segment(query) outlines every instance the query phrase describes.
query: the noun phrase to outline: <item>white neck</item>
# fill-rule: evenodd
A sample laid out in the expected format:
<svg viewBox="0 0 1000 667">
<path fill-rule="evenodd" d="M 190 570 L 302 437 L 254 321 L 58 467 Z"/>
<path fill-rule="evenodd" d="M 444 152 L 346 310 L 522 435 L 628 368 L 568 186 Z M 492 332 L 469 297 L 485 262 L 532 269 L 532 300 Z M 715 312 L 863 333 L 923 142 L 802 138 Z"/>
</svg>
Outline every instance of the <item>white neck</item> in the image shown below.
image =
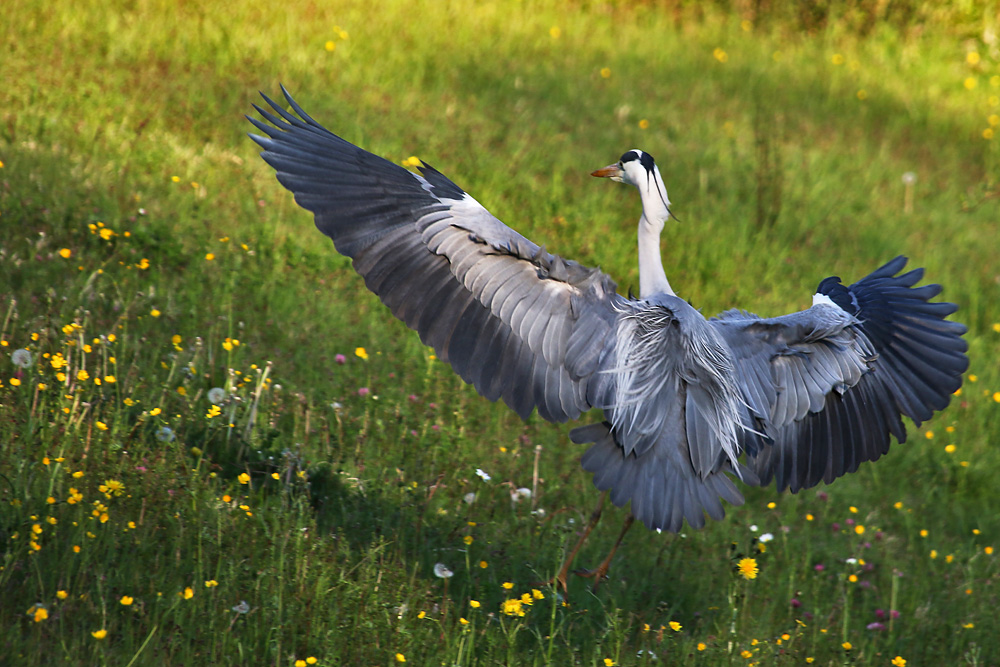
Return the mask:
<svg viewBox="0 0 1000 667">
<path fill-rule="evenodd" d="M 640 297 L 645 298 L 655 294 L 664 293 L 674 295 L 663 269 L 660 248 L 660 234 L 670 214 L 668 197 L 658 169 L 654 167 L 653 173 L 635 185 L 641 196 L 643 212 L 639 222 L 638 235 L 639 255 Z"/>
<path fill-rule="evenodd" d="M 638 229 L 638 249 L 640 288 L 640 298 L 646 298 L 655 294 L 660 294 L 664 293 L 674 295 L 666 276 L 662 264 L 660 248 L 660 232 L 663 227 L 663 223 L 655 224 L 650 223 L 645 212 L 640 219 Z"/>
</svg>

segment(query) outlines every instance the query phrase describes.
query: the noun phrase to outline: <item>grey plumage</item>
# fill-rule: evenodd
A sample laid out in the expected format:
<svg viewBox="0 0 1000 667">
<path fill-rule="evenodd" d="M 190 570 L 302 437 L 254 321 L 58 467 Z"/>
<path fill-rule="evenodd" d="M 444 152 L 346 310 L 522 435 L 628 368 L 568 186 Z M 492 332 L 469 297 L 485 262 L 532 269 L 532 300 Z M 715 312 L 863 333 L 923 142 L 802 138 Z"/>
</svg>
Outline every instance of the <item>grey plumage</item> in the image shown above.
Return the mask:
<svg viewBox="0 0 1000 667">
<path fill-rule="evenodd" d="M 721 500 L 737 505 L 744 501 L 731 476 L 751 485 L 770 484 L 795 491 L 832 480 L 887 452 L 891 436 L 905 442 L 904 415 L 918 424 L 946 406 L 968 365 L 962 325 L 944 319 L 957 309 L 953 304 L 929 301 L 941 291 L 935 284 L 916 288 L 921 270 L 898 275 L 907 261 L 899 257 L 847 288 L 835 277 L 822 281 L 813 308 L 770 320 L 734 310 L 709 320 L 672 292 L 659 262 L 658 235 L 671 212 L 659 172 L 649 154 L 630 150 L 619 163 L 594 173 L 637 186 L 645 209 L 639 225 L 641 298 L 626 300 L 608 275 L 552 254 L 503 224 L 455 184 L 425 163 L 416 174 L 365 151 L 330 133 L 311 118 L 284 92 L 292 114 L 265 96 L 270 110 L 254 106 L 268 123 L 249 118 L 264 135 L 250 135 L 264 150 L 261 155 L 340 252 L 349 257 L 370 290 L 488 400 L 501 399 L 525 420 L 535 409 L 547 421 L 565 422 L 594 407 L 604 410 L 605 421 L 573 430 L 573 442 L 592 443 L 581 462 L 617 506 L 631 502 L 632 513 L 649 527 L 679 532 L 685 520 L 694 528 L 725 515 Z"/>
</svg>

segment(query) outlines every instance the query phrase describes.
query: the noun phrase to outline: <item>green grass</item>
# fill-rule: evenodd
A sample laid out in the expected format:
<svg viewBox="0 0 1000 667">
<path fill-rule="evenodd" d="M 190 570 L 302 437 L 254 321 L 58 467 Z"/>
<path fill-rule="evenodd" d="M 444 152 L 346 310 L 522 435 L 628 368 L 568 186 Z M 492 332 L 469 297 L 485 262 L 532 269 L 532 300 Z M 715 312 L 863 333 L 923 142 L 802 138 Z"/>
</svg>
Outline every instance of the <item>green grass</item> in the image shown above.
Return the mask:
<svg viewBox="0 0 1000 667">
<path fill-rule="evenodd" d="M 914 17 L 871 22 L 857 7 L 826 18 L 779 12 L 741 26 L 742 16 L 678 5 L 495 3 L 286 3 L 271 11 L 248 3 L 13 2 L 2 30 L 0 122 L 0 665 L 289 664 L 314 656 L 320 665 L 459 664 L 654 664 L 733 665 L 870 664 L 990 664 L 999 653 L 1000 509 L 996 496 L 1000 402 L 997 189 L 1000 139 L 983 136 L 1000 111 L 1000 66 L 982 36 L 996 10 L 916 4 Z M 551 577 L 598 497 L 563 426 L 517 419 L 506 407 L 481 400 L 383 309 L 259 160 L 244 117 L 260 91 L 275 96 L 281 81 L 316 119 L 346 138 L 398 162 L 414 153 L 445 172 L 500 217 L 548 249 L 609 271 L 623 291 L 636 286 L 636 194 L 586 175 L 636 146 L 657 156 L 681 220 L 664 234 L 664 260 L 673 286 L 708 314 L 737 305 L 770 316 L 805 307 L 818 281 L 833 272 L 853 281 L 896 254 L 908 254 L 956 302 L 969 329 L 971 372 L 954 404 L 880 461 L 834 483 L 793 496 L 757 488 L 723 521 L 678 537 L 633 529 L 597 593 L 575 579 L 565 604 L 538 581 Z M 609 509 L 579 559 L 595 565 L 618 532 L 624 511 Z M 537 588 L 541 596 L 520 616 L 501 613 L 502 603 Z M 758 558 L 760 576 L 745 581 L 733 566 L 747 554 Z M 904 211 L 906 171 L 916 172 L 912 212 Z M 229 393 L 216 416 L 207 395 L 216 386 Z M 28 367 L 14 366 L 13 351 L 30 350 Z M 536 489 L 530 500 L 510 500 L 519 486 Z M 436 562 L 455 572 L 450 580 L 434 577 Z M 773 533 L 762 554 L 756 536 Z"/>
</svg>

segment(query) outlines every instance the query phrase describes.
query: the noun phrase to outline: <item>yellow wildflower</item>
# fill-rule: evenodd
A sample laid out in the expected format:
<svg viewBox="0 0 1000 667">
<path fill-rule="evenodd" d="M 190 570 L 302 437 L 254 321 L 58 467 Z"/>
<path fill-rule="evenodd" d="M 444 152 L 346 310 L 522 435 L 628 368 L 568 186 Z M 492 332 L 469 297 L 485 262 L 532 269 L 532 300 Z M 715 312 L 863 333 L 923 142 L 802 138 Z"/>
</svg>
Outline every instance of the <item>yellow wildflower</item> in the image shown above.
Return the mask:
<svg viewBox="0 0 1000 667">
<path fill-rule="evenodd" d="M 119 496 L 123 495 L 125 488 L 123 483 L 114 479 L 108 479 L 101 485 L 97 489 L 109 499 L 112 495 Z"/>
<path fill-rule="evenodd" d="M 759 570 L 756 560 L 752 558 L 744 558 L 738 562 L 737 567 L 739 574 L 746 579 L 754 579 L 757 577 Z"/>
</svg>

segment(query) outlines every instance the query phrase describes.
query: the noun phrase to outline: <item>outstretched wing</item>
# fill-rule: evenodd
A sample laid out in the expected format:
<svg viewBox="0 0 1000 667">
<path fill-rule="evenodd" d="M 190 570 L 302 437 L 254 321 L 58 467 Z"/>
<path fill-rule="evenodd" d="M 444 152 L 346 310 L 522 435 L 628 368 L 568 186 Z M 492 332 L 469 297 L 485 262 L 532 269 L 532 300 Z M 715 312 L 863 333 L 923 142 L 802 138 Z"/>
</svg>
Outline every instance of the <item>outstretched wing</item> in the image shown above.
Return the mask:
<svg viewBox="0 0 1000 667">
<path fill-rule="evenodd" d="M 294 115 L 264 95 L 273 112 L 254 106 L 270 124 L 248 118 L 265 136 L 250 135 L 264 150 L 261 157 L 276 170 L 278 180 L 295 195 L 296 203 L 314 213 L 317 228 L 332 239 L 338 251 L 352 259 L 355 270 L 364 277 L 367 287 L 465 380 L 490 401 L 501 398 L 525 420 L 535 408 L 544 419 L 563 422 L 588 409 L 586 381 L 597 368 L 599 354 L 614 320 L 615 284 L 606 274 L 551 254 L 502 223 L 446 177 L 427 165 L 420 166 L 420 176 L 335 136 L 307 115 L 283 89 Z"/>
<path fill-rule="evenodd" d="M 855 471 L 862 462 L 875 460 L 890 449 L 890 434 L 903 443 L 907 437 L 902 415 L 919 424 L 947 405 L 968 366 L 963 325 L 944 319 L 958 308 L 952 303 L 929 301 L 941 292 L 940 285 L 913 286 L 922 278 L 922 268 L 898 275 L 906 263 L 905 257 L 898 257 L 848 288 L 836 277 L 826 279 L 819 285 L 817 304 L 805 311 L 769 320 L 730 310 L 712 321 L 732 349 L 745 399 L 763 432 L 774 441 L 747 462 L 766 486 L 774 478 L 779 491 L 788 488 L 795 492 Z"/>
</svg>

